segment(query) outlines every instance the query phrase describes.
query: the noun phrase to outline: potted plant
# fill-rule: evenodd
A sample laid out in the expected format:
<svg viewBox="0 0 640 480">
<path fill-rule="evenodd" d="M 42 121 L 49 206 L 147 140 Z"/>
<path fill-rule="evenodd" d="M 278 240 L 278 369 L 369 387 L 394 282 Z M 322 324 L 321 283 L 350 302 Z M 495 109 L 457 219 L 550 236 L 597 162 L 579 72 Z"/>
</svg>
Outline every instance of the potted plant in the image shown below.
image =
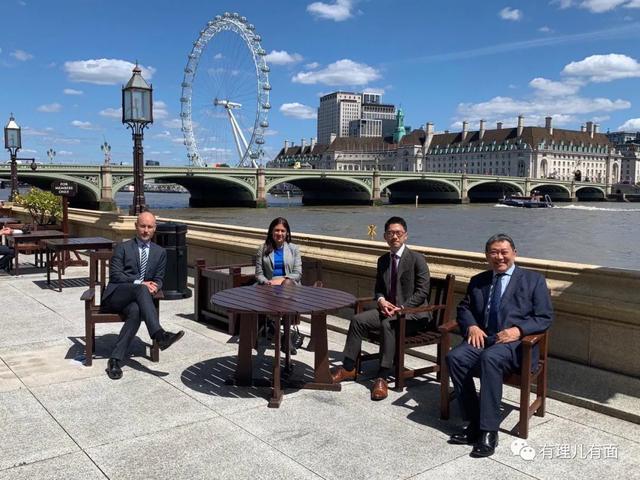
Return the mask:
<svg viewBox="0 0 640 480">
<path fill-rule="evenodd" d="M 37 188 L 31 188 L 27 194 L 16 196 L 15 203 L 27 209 L 33 220 L 38 225 L 52 225 L 62 218 L 62 211 L 61 198 L 48 191 L 44 191 Z"/>
</svg>

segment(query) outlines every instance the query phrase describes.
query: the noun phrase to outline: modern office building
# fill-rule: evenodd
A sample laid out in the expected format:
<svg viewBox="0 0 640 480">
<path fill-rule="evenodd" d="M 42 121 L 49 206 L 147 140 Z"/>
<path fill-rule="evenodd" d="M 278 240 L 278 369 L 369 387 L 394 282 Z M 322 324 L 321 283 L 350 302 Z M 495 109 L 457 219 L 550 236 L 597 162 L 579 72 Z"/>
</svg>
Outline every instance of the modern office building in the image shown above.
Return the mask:
<svg viewBox="0 0 640 480">
<path fill-rule="evenodd" d="M 385 136 L 392 135 L 396 110 L 394 105 L 383 104 L 381 94 L 365 92 L 364 93 L 344 92 L 331 92 L 321 98 L 317 118 L 317 138 L 319 143 L 329 145 L 332 133 L 337 137 L 359 136 L 364 137 Z M 367 120 L 367 122 L 360 122 L 360 120 Z"/>
</svg>

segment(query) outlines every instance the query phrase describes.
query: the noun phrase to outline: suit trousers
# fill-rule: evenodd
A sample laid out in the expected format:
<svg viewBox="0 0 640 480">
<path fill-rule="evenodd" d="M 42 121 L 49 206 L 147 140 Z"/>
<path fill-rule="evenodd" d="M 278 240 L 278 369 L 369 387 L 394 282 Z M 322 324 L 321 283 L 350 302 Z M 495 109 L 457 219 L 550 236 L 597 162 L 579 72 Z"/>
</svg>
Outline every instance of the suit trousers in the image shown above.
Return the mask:
<svg viewBox="0 0 640 480">
<path fill-rule="evenodd" d="M 120 332 L 114 349 L 111 354 L 111 358 L 123 360 L 127 353 L 131 343 L 135 337 L 142 321 L 144 321 L 151 339 L 161 329 L 157 311 L 151 294 L 146 286 L 142 284 L 120 284 L 112 294 L 102 301 L 101 312 L 124 314 L 125 322 Z"/>
<path fill-rule="evenodd" d="M 0 269 L 9 269 L 11 262 L 14 257 L 14 250 L 9 247 L 4 245 L 0 245 Z"/>
<path fill-rule="evenodd" d="M 486 431 L 498 431 L 501 419 L 500 406 L 502 395 L 504 375 L 520 368 L 520 341 L 507 344 L 495 344 L 487 348 L 481 349 L 471 346 L 466 340 L 447 354 L 446 359 L 457 398 L 464 417 L 481 430 Z M 473 377 L 477 375 L 480 379 L 480 396 L 476 393 Z"/>
<path fill-rule="evenodd" d="M 348 332 L 343 356 L 355 361 L 360 353 L 363 339 L 367 337 L 368 333 L 373 330 L 379 331 L 380 339 L 380 351 L 381 355 L 380 368 L 390 368 L 394 365 L 395 347 L 395 341 L 396 337 L 394 323 L 396 317 L 386 317 L 376 309 L 365 311 L 355 315 L 351 321 Z M 417 319 L 412 316 L 407 316 L 407 334 L 415 333 L 425 326 L 425 319 Z"/>
</svg>

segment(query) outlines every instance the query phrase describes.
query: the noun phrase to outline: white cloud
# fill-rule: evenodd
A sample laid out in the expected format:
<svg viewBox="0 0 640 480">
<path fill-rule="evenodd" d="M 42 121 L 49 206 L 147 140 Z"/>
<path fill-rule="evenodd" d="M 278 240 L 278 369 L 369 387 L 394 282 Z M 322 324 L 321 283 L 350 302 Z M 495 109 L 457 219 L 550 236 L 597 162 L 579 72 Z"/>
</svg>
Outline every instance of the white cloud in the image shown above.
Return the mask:
<svg viewBox="0 0 640 480">
<path fill-rule="evenodd" d="M 120 107 L 118 108 L 107 108 L 100 111 L 99 114 L 100 115 L 105 117 L 121 119 L 122 117 L 122 108 Z"/>
<path fill-rule="evenodd" d="M 165 119 L 169 116 L 166 103 L 163 101 L 158 100 L 153 102 L 153 116 L 154 120 L 160 120 Z"/>
<path fill-rule="evenodd" d="M 73 120 L 71 123 L 72 126 L 85 130 L 90 130 L 94 129 L 93 125 L 89 122 L 87 121 Z"/>
<path fill-rule="evenodd" d="M 78 82 L 83 82 L 101 85 L 125 84 L 131 76 L 135 64 L 124 60 L 103 58 L 101 59 L 94 59 L 65 62 L 64 69 L 71 81 Z M 154 67 L 147 67 L 140 65 L 142 72 L 142 76 L 149 82 L 156 70 Z"/>
<path fill-rule="evenodd" d="M 33 58 L 33 55 L 23 50 L 19 49 L 16 50 L 10 53 L 11 56 L 18 60 L 23 62 L 29 60 Z"/>
<path fill-rule="evenodd" d="M 576 96 L 540 98 L 530 100 L 516 99 L 509 97 L 497 96 L 485 102 L 475 103 L 460 103 L 457 108 L 457 114 L 458 120 L 466 119 L 472 121 L 483 119 L 490 121 L 497 119 L 511 118 L 515 119 L 519 114 L 525 115 L 529 121 L 537 122 L 547 116 L 553 116 L 555 121 L 572 119 L 577 115 L 592 114 L 596 112 L 609 112 L 631 108 L 631 102 L 620 99 L 613 100 L 605 98 L 588 98 Z"/>
<path fill-rule="evenodd" d="M 312 63 L 305 64 L 305 68 L 311 70 L 317 69 L 320 65 L 318 62 L 310 62 Z"/>
<path fill-rule="evenodd" d="M 560 9 L 565 9 L 569 8 L 574 5 L 574 0 L 552 0 L 551 4 L 556 4 L 558 5 Z"/>
<path fill-rule="evenodd" d="M 576 82 L 559 82 L 540 77 L 537 77 L 530 81 L 529 85 L 536 90 L 539 95 L 552 96 L 561 96 L 572 95 L 578 92 L 583 84 Z"/>
<path fill-rule="evenodd" d="M 174 129 L 181 129 L 182 127 L 182 121 L 177 118 L 173 118 L 175 119 L 165 120 L 161 123 L 165 128 Z"/>
<path fill-rule="evenodd" d="M 275 65 L 285 65 L 299 62 L 303 59 L 302 55 L 295 53 L 290 54 L 286 51 L 282 50 L 273 50 L 265 56 L 265 60 L 269 63 Z"/>
<path fill-rule="evenodd" d="M 566 9 L 575 6 L 588 10 L 593 13 L 604 13 L 615 9 L 619 7 L 628 8 L 640 8 L 640 0 L 554 0 L 550 3 L 556 4 L 562 9 Z"/>
<path fill-rule="evenodd" d="M 510 7 L 506 7 L 499 11 L 499 15 L 503 20 L 516 21 L 521 20 L 523 16 L 522 11 L 518 9 L 514 9 Z"/>
<path fill-rule="evenodd" d="M 72 156 L 73 154 L 73 152 L 64 150 L 58 150 L 56 154 L 58 156 Z"/>
<path fill-rule="evenodd" d="M 541 26 L 543 27 L 538 28 L 538 31 L 544 33 L 550 33 L 554 31 L 549 27 L 547 26 Z"/>
<path fill-rule="evenodd" d="M 640 64 L 634 59 L 622 54 L 608 54 L 606 55 L 592 55 L 580 61 L 570 63 L 564 67 L 561 74 L 577 77 L 581 77 L 587 79 L 592 82 L 608 82 L 613 80 L 625 78 L 640 77 Z"/>
<path fill-rule="evenodd" d="M 296 102 L 291 103 L 286 103 L 282 104 L 279 110 L 283 115 L 295 118 L 302 119 L 315 119 L 317 114 L 316 109 L 312 107 Z"/>
<path fill-rule="evenodd" d="M 633 131 L 640 131 L 640 118 L 634 118 L 628 120 L 624 123 L 618 127 L 618 130 Z"/>
<path fill-rule="evenodd" d="M 215 54 L 213 58 L 217 60 L 221 59 L 223 58 L 223 54 L 222 53 L 219 53 Z"/>
<path fill-rule="evenodd" d="M 170 132 L 166 130 L 165 131 L 158 133 L 155 134 L 154 133 L 153 138 L 157 139 L 170 140 L 172 136 Z"/>
<path fill-rule="evenodd" d="M 40 105 L 37 109 L 38 112 L 49 113 L 53 113 L 61 111 L 62 107 L 62 105 L 58 103 L 50 103 L 52 104 L 48 104 Z"/>
<path fill-rule="evenodd" d="M 318 18 L 332 20 L 338 22 L 346 20 L 352 17 L 353 0 L 337 0 L 332 4 L 321 2 L 314 2 L 308 5 L 306 10 L 311 14 Z"/>
<path fill-rule="evenodd" d="M 320 83 L 331 86 L 346 85 L 363 85 L 380 78 L 380 74 L 376 69 L 365 64 L 358 63 L 348 59 L 341 59 L 320 70 L 303 72 L 298 73 L 292 78 L 292 82 L 306 84 L 315 84 Z"/>
<path fill-rule="evenodd" d="M 68 88 L 64 88 L 63 93 L 66 95 L 83 95 L 84 92 L 80 90 Z"/>
</svg>

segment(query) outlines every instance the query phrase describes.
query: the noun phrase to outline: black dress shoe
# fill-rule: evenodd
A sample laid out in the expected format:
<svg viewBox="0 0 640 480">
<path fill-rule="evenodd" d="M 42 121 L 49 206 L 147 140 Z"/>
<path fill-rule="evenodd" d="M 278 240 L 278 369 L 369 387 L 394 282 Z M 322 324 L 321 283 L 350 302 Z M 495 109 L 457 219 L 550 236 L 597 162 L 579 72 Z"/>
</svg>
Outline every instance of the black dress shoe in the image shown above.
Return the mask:
<svg viewBox="0 0 640 480">
<path fill-rule="evenodd" d="M 462 432 L 451 435 L 449 439 L 449 444 L 454 444 L 473 445 L 478 441 L 480 434 L 479 428 L 475 425 L 469 424 Z"/>
<path fill-rule="evenodd" d="M 471 453 L 471 456 L 476 457 L 487 457 L 493 455 L 498 444 L 498 431 L 481 431 L 479 439 L 475 445 Z"/>
<path fill-rule="evenodd" d="M 119 364 L 119 360 L 111 357 L 108 361 L 108 365 L 106 371 L 110 379 L 116 380 L 122 378 L 122 370 Z"/>
<path fill-rule="evenodd" d="M 184 335 L 185 331 L 181 330 L 179 332 L 175 333 L 163 331 L 157 340 L 159 345 L 160 350 L 164 350 L 170 347 L 174 343 L 181 339 Z"/>
</svg>

